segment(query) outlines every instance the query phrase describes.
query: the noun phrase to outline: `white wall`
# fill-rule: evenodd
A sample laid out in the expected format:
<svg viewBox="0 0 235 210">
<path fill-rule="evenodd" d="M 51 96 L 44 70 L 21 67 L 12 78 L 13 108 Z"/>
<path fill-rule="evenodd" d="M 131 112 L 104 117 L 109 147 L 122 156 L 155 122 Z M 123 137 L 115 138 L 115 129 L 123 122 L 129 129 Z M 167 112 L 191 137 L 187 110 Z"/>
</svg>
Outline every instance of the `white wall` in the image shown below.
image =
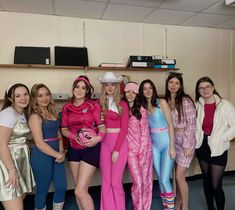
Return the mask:
<svg viewBox="0 0 235 210">
<path fill-rule="evenodd" d="M 184 27 L 134 23 L 96 20 L 28 14 L 16 13 L 0 12 L 0 23 L 1 27 L 0 40 L 0 64 L 12 64 L 14 56 L 14 46 L 47 46 L 51 47 L 51 56 L 52 64 L 54 64 L 54 46 L 58 45 L 63 46 L 83 46 L 83 39 L 85 36 L 85 42 L 88 50 L 90 66 L 97 66 L 102 62 L 122 62 L 126 63 L 129 55 L 163 55 L 166 53 L 168 57 L 177 59 L 177 65 L 184 76 L 186 90 L 193 96 L 195 83 L 198 78 L 205 75 L 212 77 L 218 90 L 222 96 L 231 100 L 235 103 L 235 97 L 232 91 L 234 88 L 235 81 L 234 77 L 235 71 L 235 40 L 234 31 L 228 30 L 193 27 Z M 54 92 L 66 92 L 70 93 L 71 84 L 74 78 L 81 74 L 87 74 L 91 79 L 98 92 L 100 87 L 96 77 L 103 72 L 99 71 L 86 72 L 71 70 L 51 70 L 29 69 L 0 69 L 1 76 L 0 83 L 0 98 L 3 98 L 3 93 L 5 88 L 8 83 L 15 80 L 24 82 L 30 86 L 34 83 L 43 82 L 47 84 Z M 117 73 L 130 75 L 131 79 L 139 82 L 146 78 L 150 78 L 154 80 L 160 93 L 164 93 L 164 85 L 165 73 L 144 70 L 140 72 L 117 72 Z M 83 24 L 85 24 L 85 32 L 83 35 Z"/>
<path fill-rule="evenodd" d="M 0 37 L 0 64 L 13 64 L 14 50 L 14 46 L 47 46 L 51 47 L 51 56 L 52 64 L 54 64 L 54 46 L 58 45 L 63 46 L 74 46 L 79 47 L 83 46 L 85 37 L 85 43 L 88 49 L 89 59 L 90 66 L 97 66 L 102 62 L 121 62 L 126 63 L 129 55 L 167 55 L 168 57 L 177 59 L 177 65 L 180 69 L 179 72 L 183 73 L 186 91 L 194 98 L 194 92 L 195 84 L 199 77 L 207 75 L 213 79 L 219 92 L 223 97 L 228 99 L 235 104 L 235 95 L 233 91 L 235 90 L 235 31 L 231 30 L 214 29 L 194 27 L 186 27 L 133 23 L 95 20 L 41 15 L 16 13 L 0 12 L 0 24 L 1 28 Z M 97 92 L 99 92 L 100 86 L 97 80 L 98 75 L 102 74 L 106 71 L 92 71 L 60 69 L 14 69 L 0 68 L 0 99 L 2 99 L 6 87 L 10 82 L 19 81 L 25 83 L 30 87 L 35 83 L 44 82 L 54 93 L 70 93 L 73 80 L 80 74 L 86 74 L 91 80 Z M 148 71 L 145 70 L 141 71 L 118 71 L 115 73 L 129 75 L 132 81 L 140 82 L 144 79 L 149 78 L 154 81 L 160 94 L 164 94 L 164 83 L 167 72 Z M 233 156 L 230 157 L 228 169 L 235 169 L 235 162 Z M 85 32 L 83 35 L 83 26 L 85 23 Z"/>
</svg>

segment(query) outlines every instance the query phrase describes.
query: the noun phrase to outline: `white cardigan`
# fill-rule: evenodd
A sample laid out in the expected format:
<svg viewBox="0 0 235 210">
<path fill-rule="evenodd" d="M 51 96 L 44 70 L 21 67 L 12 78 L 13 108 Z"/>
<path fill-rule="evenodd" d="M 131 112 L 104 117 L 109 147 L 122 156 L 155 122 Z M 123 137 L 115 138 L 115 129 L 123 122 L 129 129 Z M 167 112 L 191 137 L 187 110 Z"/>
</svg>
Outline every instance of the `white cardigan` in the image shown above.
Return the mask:
<svg viewBox="0 0 235 210">
<path fill-rule="evenodd" d="M 208 144 L 210 148 L 211 152 L 211 157 L 216 156 L 218 156 L 224 153 L 224 151 L 228 150 L 230 146 L 230 140 L 232 140 L 235 136 L 235 109 L 233 105 L 229 101 L 222 99 L 221 99 L 216 95 L 214 93 L 214 96 L 216 104 L 216 109 L 214 114 L 213 127 L 212 131 L 210 136 L 208 136 Z M 197 102 L 196 101 L 197 114 L 195 135 L 196 139 L 196 148 L 198 148 L 202 145 L 204 134 L 203 130 L 202 129 L 202 125 L 204 118 L 205 113 L 204 112 L 204 104 L 205 104 L 204 100 L 201 96 Z"/>
</svg>

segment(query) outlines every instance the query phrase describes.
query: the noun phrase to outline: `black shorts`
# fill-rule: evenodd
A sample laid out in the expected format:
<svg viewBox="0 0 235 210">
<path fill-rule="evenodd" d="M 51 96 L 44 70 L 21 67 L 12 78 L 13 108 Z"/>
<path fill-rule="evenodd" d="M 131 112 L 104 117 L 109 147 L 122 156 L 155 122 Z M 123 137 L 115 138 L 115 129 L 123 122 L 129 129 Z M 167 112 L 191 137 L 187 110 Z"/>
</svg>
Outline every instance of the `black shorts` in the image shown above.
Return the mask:
<svg viewBox="0 0 235 210">
<path fill-rule="evenodd" d="M 99 142 L 96 146 L 92 147 L 88 147 L 84 149 L 75 149 L 68 145 L 68 161 L 73 161 L 78 162 L 83 161 L 87 163 L 96 167 L 100 166 L 99 165 L 100 153 L 101 144 Z"/>
<path fill-rule="evenodd" d="M 208 144 L 208 136 L 204 135 L 203 142 L 200 148 L 199 148 L 195 150 L 196 156 L 198 159 L 206 162 L 210 164 L 218 165 L 222 166 L 226 166 L 227 164 L 228 151 L 226 151 L 221 155 L 213 157 L 211 157 L 211 152 L 210 148 Z"/>
</svg>

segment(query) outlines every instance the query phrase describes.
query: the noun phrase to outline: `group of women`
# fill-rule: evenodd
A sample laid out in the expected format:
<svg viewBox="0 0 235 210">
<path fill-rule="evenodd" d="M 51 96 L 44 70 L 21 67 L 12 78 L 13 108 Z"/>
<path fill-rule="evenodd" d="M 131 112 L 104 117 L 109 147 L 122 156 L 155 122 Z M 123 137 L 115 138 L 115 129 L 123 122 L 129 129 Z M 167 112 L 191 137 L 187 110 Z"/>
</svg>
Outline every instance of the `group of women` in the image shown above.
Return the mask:
<svg viewBox="0 0 235 210">
<path fill-rule="evenodd" d="M 11 210 L 17 206 L 18 210 L 23 210 L 23 199 L 25 194 L 32 191 L 36 182 L 35 201 L 35 210 L 46 209 L 46 197 L 52 180 L 55 188 L 53 200 L 53 210 L 59 210 L 63 208 L 66 186 L 66 179 L 64 165 L 65 154 L 62 137 L 69 139 L 67 156 L 72 174 L 75 187 L 75 195 L 78 207 L 82 210 L 94 210 L 94 203 L 88 191 L 89 186 L 93 178 L 96 168 L 100 166 L 101 176 L 101 195 L 100 210 L 125 210 L 125 195 L 121 180 L 127 163 L 133 182 L 131 192 L 134 210 L 150 210 L 152 199 L 153 168 L 158 179 L 163 208 L 165 210 L 188 210 L 189 190 L 185 177 L 195 152 L 202 171 L 204 192 L 209 210 L 214 210 L 214 199 L 218 210 L 223 210 L 225 206 L 225 199 L 222 184 L 223 175 L 226 165 L 229 146 L 229 141 L 235 137 L 235 110 L 232 104 L 226 100 L 222 99 L 216 90 L 213 81 L 208 77 L 203 77 L 198 80 L 195 88 L 196 98 L 196 107 L 190 96 L 185 93 L 182 74 L 173 72 L 169 74 L 166 81 L 165 98 L 159 97 L 156 87 L 150 79 L 142 81 L 140 85 L 134 82 L 129 82 L 125 85 L 123 97 L 121 99 L 120 88 L 121 76 L 117 76 L 110 71 L 98 78 L 102 86 L 99 102 L 90 99 L 94 89 L 86 75 L 75 79 L 72 88 L 72 98 L 63 107 L 60 119 L 52 99 L 50 90 L 43 84 L 37 84 L 32 87 L 31 94 L 25 85 L 18 83 L 7 88 L 0 118 L 0 200 L 6 210 Z M 30 156 L 26 140 L 31 131 L 34 143 Z M 176 198 L 170 179 L 174 164 L 176 183 Z"/>
</svg>

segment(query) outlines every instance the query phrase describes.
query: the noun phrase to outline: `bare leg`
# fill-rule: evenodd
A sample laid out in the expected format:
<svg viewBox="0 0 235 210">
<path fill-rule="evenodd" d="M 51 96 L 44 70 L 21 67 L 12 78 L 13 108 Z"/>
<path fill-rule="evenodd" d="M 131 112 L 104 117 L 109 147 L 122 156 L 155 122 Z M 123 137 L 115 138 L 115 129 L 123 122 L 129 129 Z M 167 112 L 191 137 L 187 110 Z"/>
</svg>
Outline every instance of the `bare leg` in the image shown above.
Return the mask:
<svg viewBox="0 0 235 210">
<path fill-rule="evenodd" d="M 179 187 L 176 182 L 176 189 L 175 187 L 176 193 L 175 208 L 175 210 L 180 210 L 181 209 L 182 201 L 181 195 L 179 189 Z"/>
<path fill-rule="evenodd" d="M 78 174 L 80 163 L 81 162 L 69 161 L 69 163 L 72 174 L 75 187 L 77 186 Z M 76 197 L 76 202 L 80 210 L 82 210 L 81 206 L 80 205 L 78 200 L 77 199 Z"/>
<path fill-rule="evenodd" d="M 189 194 L 188 185 L 185 178 L 187 170 L 187 168 L 176 164 L 176 175 L 177 191 L 177 198 L 179 193 L 180 197 L 178 198 L 181 200 L 182 206 L 182 210 L 188 210 L 188 204 Z M 178 209 L 180 209 L 179 207 Z"/>
<path fill-rule="evenodd" d="M 77 183 L 75 188 L 75 192 L 76 198 L 79 203 L 81 207 L 81 210 L 94 210 L 94 204 L 92 198 L 88 192 L 88 189 L 94 175 L 96 168 L 96 167 L 89 164 L 81 160 L 80 165 L 78 172 L 78 176 Z"/>
<path fill-rule="evenodd" d="M 8 201 L 2 201 L 2 205 L 3 204 L 5 210 L 17 210 L 15 209 L 19 210 L 23 210 L 23 195 L 19 197 Z"/>
</svg>

